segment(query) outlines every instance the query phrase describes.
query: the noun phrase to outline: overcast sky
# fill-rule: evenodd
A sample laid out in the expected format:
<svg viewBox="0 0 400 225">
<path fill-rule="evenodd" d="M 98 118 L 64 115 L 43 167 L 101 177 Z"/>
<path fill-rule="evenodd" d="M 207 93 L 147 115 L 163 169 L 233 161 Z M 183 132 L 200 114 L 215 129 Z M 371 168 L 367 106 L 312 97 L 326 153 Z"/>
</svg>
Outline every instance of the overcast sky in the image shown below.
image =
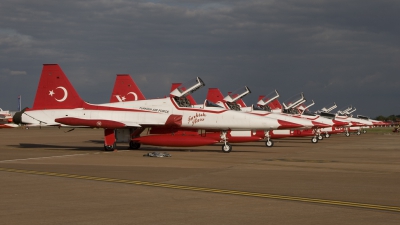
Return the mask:
<svg viewBox="0 0 400 225">
<path fill-rule="evenodd" d="M 84 0 L 80 1 L 20 0 L 1 0 L 0 6 L 0 107 L 4 110 L 17 110 L 17 96 L 22 95 L 22 106 L 32 107 L 33 101 L 43 64 L 52 63 L 59 64 L 83 99 L 92 103 L 104 103 L 109 101 L 116 74 L 126 73 L 131 75 L 148 99 L 167 96 L 172 82 L 184 82 L 199 75 L 207 86 L 193 94 L 197 101 L 204 101 L 208 88 L 219 87 L 224 94 L 246 85 L 253 92 L 244 98 L 248 106 L 257 102 L 258 96 L 278 90 L 283 101 L 302 91 L 308 101 L 314 100 L 316 104 L 310 110 L 314 111 L 336 102 L 340 109 L 351 104 L 357 108 L 356 114 L 371 116 L 400 114 L 400 1 L 374 0 L 332 1 L 315 0 L 239 1 L 178 1 Z"/>
</svg>

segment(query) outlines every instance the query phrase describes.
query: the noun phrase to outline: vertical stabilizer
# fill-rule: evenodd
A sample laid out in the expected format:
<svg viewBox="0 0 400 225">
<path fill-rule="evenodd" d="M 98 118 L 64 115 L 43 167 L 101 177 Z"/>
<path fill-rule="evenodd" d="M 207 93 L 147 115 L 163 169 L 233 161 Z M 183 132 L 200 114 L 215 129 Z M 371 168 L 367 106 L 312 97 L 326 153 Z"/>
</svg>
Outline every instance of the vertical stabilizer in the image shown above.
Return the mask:
<svg viewBox="0 0 400 225">
<path fill-rule="evenodd" d="M 220 90 L 217 88 L 209 88 L 208 91 L 206 99 L 211 101 L 215 103 L 222 102 L 223 102 L 224 97 Z"/>
<path fill-rule="evenodd" d="M 276 100 L 271 101 L 268 105 L 271 109 L 272 110 L 281 110 L 282 108 L 282 106 L 278 99 L 274 99 Z"/>
<path fill-rule="evenodd" d="M 66 109 L 79 108 L 83 107 L 84 101 L 80 97 L 58 64 L 44 64 L 35 98 L 33 106 L 33 109 Z"/>
<path fill-rule="evenodd" d="M 134 101 L 139 100 L 145 100 L 146 98 L 145 97 L 141 91 L 132 78 L 129 74 L 117 74 L 112 94 L 110 100 L 111 104 L 113 102 Z"/>
</svg>

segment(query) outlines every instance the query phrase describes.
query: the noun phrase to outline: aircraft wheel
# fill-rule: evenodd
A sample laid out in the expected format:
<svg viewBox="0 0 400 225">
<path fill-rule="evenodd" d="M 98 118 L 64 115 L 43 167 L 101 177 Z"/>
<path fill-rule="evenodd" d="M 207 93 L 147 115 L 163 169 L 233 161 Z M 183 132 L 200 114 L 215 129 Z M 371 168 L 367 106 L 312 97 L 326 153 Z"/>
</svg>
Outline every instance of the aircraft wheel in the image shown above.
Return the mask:
<svg viewBox="0 0 400 225">
<path fill-rule="evenodd" d="M 222 151 L 225 153 L 230 153 L 232 149 L 232 146 L 228 143 L 226 143 L 226 144 L 222 146 Z"/>
<path fill-rule="evenodd" d="M 271 140 L 267 140 L 265 143 L 266 146 L 268 147 L 272 147 L 274 144 L 275 143 Z"/>
<path fill-rule="evenodd" d="M 311 140 L 312 143 L 317 143 L 318 142 L 318 138 L 317 137 L 313 137 Z"/>
<path fill-rule="evenodd" d="M 142 145 L 138 142 L 130 141 L 129 144 L 129 148 L 135 150 L 135 149 L 139 149 L 141 146 Z"/>
<path fill-rule="evenodd" d="M 350 135 L 350 133 L 346 132 L 345 135 L 347 137 L 351 136 Z"/>
<path fill-rule="evenodd" d="M 359 131 L 357 131 L 356 134 L 359 135 L 362 133 Z"/>
<path fill-rule="evenodd" d="M 368 132 L 365 130 L 363 130 L 364 135 L 366 133 Z"/>
<path fill-rule="evenodd" d="M 321 135 L 319 135 L 318 138 L 318 140 L 323 140 L 323 136 Z"/>
<path fill-rule="evenodd" d="M 116 149 L 116 144 L 115 143 L 112 145 L 104 145 L 104 150 L 107 151 L 114 151 L 115 147 Z"/>
<path fill-rule="evenodd" d="M 326 133 L 325 136 L 325 138 L 330 138 L 330 134 L 328 133 Z"/>
</svg>

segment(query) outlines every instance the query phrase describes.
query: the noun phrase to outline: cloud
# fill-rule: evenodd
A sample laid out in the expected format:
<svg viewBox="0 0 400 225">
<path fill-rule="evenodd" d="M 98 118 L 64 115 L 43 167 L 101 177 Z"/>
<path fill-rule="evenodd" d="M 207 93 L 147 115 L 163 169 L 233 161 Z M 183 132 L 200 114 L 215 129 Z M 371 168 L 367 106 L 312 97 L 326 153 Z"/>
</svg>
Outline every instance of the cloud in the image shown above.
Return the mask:
<svg viewBox="0 0 400 225">
<path fill-rule="evenodd" d="M 1 72 L 2 76 L 6 77 L 7 76 L 14 76 L 27 75 L 27 72 L 25 71 L 18 71 L 7 69 L 1 69 Z"/>
<path fill-rule="evenodd" d="M 243 1 L 202 1 L 198 0 L 184 1 L 131 1 L 127 0 L 109 1 L 100 0 L 55 2 L 51 1 L 3 0 L 0 9 L 0 68 L 12 68 L 16 71 L 26 71 L 25 82 L 38 83 L 42 63 L 59 63 L 79 91 L 90 102 L 108 101 L 116 73 L 128 73 L 137 81 L 146 97 L 168 95 L 171 82 L 184 82 L 198 76 L 206 82 L 206 88 L 194 94 L 197 101 L 203 101 L 208 87 L 220 87 L 224 93 L 245 85 L 249 86 L 254 96 L 245 97 L 256 101 L 258 95 L 278 89 L 283 100 L 292 95 L 303 91 L 307 97 L 316 101 L 316 107 L 333 101 L 344 104 L 350 101 L 365 104 L 366 114 L 386 108 L 373 109 L 363 102 L 363 91 L 379 96 L 386 101 L 395 101 L 391 96 L 398 92 L 397 74 L 400 67 L 400 27 L 392 25 L 399 21 L 400 2 L 387 0 L 377 1 L 367 0 L 343 1 L 313 0 L 297 1 L 293 0 Z M 3 89 L 2 95 L 21 89 L 21 81 L 14 75 L 15 81 Z M 34 91 L 26 89 L 24 95 L 33 95 Z M 2 76 L 11 74 L 2 72 Z"/>
</svg>

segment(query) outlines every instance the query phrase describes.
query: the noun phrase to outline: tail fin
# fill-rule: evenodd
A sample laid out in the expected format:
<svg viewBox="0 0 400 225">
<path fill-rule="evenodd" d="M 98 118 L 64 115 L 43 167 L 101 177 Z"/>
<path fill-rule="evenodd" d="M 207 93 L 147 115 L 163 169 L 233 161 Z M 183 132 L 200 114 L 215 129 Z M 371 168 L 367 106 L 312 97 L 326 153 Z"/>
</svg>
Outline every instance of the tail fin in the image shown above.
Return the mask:
<svg viewBox="0 0 400 225">
<path fill-rule="evenodd" d="M 144 95 L 142 93 L 139 88 L 129 74 L 117 74 L 116 79 L 113 90 L 110 100 L 111 104 L 113 102 L 132 101 L 139 100 L 144 100 L 146 99 Z"/>
<path fill-rule="evenodd" d="M 80 97 L 58 64 L 44 64 L 34 102 L 33 109 L 64 109 L 81 108 L 85 103 Z"/>
<path fill-rule="evenodd" d="M 207 96 L 206 98 L 211 101 L 215 103 L 222 102 L 224 102 L 224 97 L 220 90 L 217 88 L 209 88 L 208 91 Z"/>
<path fill-rule="evenodd" d="M 195 105 L 197 104 L 193 97 L 189 94 L 189 95 L 186 96 L 186 97 L 190 102 L 191 105 Z M 171 87 L 171 92 L 181 85 L 183 84 L 181 83 L 173 83 Z"/>
<path fill-rule="evenodd" d="M 272 109 L 270 110 L 277 110 L 282 109 L 282 106 L 278 99 L 276 99 L 274 100 L 267 105 Z"/>
</svg>

